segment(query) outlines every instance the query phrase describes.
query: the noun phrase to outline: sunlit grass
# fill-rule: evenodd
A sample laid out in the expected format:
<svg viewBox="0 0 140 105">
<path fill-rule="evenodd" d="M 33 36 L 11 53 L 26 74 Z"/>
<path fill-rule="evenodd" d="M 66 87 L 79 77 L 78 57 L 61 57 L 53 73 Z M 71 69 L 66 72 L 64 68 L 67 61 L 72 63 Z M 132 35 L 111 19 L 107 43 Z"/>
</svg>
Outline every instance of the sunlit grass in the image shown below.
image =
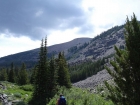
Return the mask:
<svg viewBox="0 0 140 105">
<path fill-rule="evenodd" d="M 63 87 L 63 89 L 62 87 L 58 93 L 57 93 L 53 99 L 51 99 L 50 103 L 46 105 L 56 105 L 56 103 L 58 99 L 60 94 L 64 94 L 65 97 L 67 101 L 67 105 L 115 105 L 109 100 L 105 100 L 105 98 L 98 94 L 95 94 L 91 93 L 85 89 L 86 90 L 82 89 L 81 89 L 74 87 L 70 89 L 67 89 Z"/>
<path fill-rule="evenodd" d="M 30 85 L 18 86 L 18 85 L 5 81 L 0 82 L 5 86 L 5 89 L 0 89 L 0 93 L 4 93 L 8 95 L 10 98 L 10 100 L 14 100 L 12 99 L 17 100 L 17 99 L 20 100 L 27 102 L 30 97 L 31 97 L 32 92 L 31 88 L 33 87 Z"/>
</svg>

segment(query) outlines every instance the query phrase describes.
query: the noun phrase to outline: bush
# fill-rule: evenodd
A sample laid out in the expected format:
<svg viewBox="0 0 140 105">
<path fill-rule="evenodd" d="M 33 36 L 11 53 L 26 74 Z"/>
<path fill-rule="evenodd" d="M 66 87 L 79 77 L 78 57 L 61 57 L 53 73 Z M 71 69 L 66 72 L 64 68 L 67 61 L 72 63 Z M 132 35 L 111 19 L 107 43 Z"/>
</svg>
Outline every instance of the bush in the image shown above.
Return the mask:
<svg viewBox="0 0 140 105">
<path fill-rule="evenodd" d="M 25 91 L 33 91 L 33 86 L 31 85 L 22 85 L 24 86 L 20 86 L 20 90 L 21 89 Z"/>
<path fill-rule="evenodd" d="M 27 105 L 25 102 L 21 101 L 16 104 L 14 105 Z"/>
<path fill-rule="evenodd" d="M 56 105 L 57 99 L 59 98 L 59 94 L 63 94 L 65 97 L 67 101 L 67 105 L 115 105 L 109 100 L 105 100 L 104 97 L 103 97 L 99 94 L 92 94 L 88 91 L 85 89 L 86 90 L 82 89 L 73 87 L 71 89 L 67 89 L 63 87 L 61 87 L 61 88 L 58 92 L 50 101 L 47 105 Z"/>
<path fill-rule="evenodd" d="M 14 93 L 14 96 L 18 98 L 21 98 L 22 97 L 20 93 Z"/>
</svg>

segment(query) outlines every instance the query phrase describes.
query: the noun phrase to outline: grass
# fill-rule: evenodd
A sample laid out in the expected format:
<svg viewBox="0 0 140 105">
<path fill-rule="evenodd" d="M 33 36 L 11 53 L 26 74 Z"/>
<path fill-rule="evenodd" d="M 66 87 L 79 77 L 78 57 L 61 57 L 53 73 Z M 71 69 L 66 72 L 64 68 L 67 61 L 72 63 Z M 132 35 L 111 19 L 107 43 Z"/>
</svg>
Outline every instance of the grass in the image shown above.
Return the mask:
<svg viewBox="0 0 140 105">
<path fill-rule="evenodd" d="M 4 85 L 6 88 L 7 89 L 0 89 L 0 93 L 4 93 L 8 95 L 8 100 L 18 100 L 22 101 L 27 102 L 31 96 L 32 92 L 31 88 L 32 90 L 32 85 L 28 85 L 20 86 L 16 85 L 16 84 L 5 81 L 1 81 L 0 83 Z"/>
<path fill-rule="evenodd" d="M 99 93 L 104 90 L 103 89 L 102 87 L 97 87 L 98 92 L 96 93 L 92 93 L 90 92 L 86 89 L 82 89 L 75 87 L 70 88 L 72 89 L 66 89 L 65 87 L 61 87 L 58 92 L 50 101 L 47 105 L 56 105 L 56 103 L 58 99 L 60 94 L 64 94 L 65 97 L 67 101 L 67 105 L 114 105 L 110 100 L 106 100 L 106 95 L 103 95 Z M 29 85 L 19 86 L 15 84 L 9 82 L 3 81 L 1 82 L 0 83 L 2 84 L 7 87 L 5 88 L 7 89 L 0 89 L 0 93 L 4 93 L 8 95 L 10 97 L 7 99 L 12 100 L 19 100 L 21 101 L 17 104 L 15 105 L 27 105 L 25 104 L 29 102 L 28 101 L 31 97 L 33 89 L 32 85 Z M 106 93 L 107 92 L 103 93 L 106 94 Z M 1 102 L 0 104 L 1 105 Z"/>
<path fill-rule="evenodd" d="M 67 105 L 115 105 L 109 100 L 104 100 L 106 99 L 99 94 L 95 94 L 91 93 L 85 89 L 86 90 L 74 87 L 70 89 L 65 89 L 67 88 L 62 87 L 59 92 L 55 95 L 47 105 L 56 105 L 56 103 L 59 97 L 59 94 L 64 94 L 65 97 L 67 101 Z"/>
</svg>

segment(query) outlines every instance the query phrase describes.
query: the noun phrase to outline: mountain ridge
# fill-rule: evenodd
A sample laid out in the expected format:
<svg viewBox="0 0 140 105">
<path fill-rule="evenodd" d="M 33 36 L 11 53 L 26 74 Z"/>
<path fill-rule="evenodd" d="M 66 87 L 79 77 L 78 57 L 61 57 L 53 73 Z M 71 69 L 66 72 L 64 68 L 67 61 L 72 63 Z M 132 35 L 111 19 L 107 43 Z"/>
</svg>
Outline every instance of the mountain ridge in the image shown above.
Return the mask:
<svg viewBox="0 0 140 105">
<path fill-rule="evenodd" d="M 104 57 L 107 56 L 112 55 L 110 54 L 114 53 L 114 49 L 113 46 L 115 45 L 123 48 L 125 43 L 124 40 L 124 34 L 123 36 L 124 29 L 124 25 L 120 25 L 122 26 L 116 26 L 100 34 L 93 38 L 86 38 L 88 37 L 81 38 L 77 38 L 72 40 L 68 42 L 58 44 L 50 46 L 48 46 L 48 57 L 51 57 L 52 55 L 57 56 L 60 51 L 62 52 L 63 51 L 65 55 L 66 59 L 69 64 L 73 64 L 87 61 L 88 60 L 95 61 Z M 9 65 L 9 67 L 12 62 L 16 65 L 17 63 L 18 65 L 24 62 L 28 68 L 28 66 L 32 67 L 36 64 L 38 60 L 39 48 L 31 50 L 30 50 L 23 52 L 15 54 L 14 54 L 0 58 L 0 67 Z"/>
<path fill-rule="evenodd" d="M 35 49 L 34 49 L 18 53 L 6 56 L 0 58 L 0 66 L 5 65 L 3 64 L 7 63 L 5 66 L 9 65 L 10 67 L 11 62 L 14 62 L 15 64 L 24 62 L 27 63 L 34 62 L 34 63 L 38 61 L 38 55 L 40 50 L 41 49 L 37 48 Z M 58 54 L 59 52 L 69 48 L 73 46 L 78 44 L 82 44 L 86 42 L 88 42 L 93 38 L 82 37 L 84 38 L 77 38 L 67 42 L 53 45 L 52 46 L 48 46 L 48 55 L 50 56 L 54 54 Z"/>
</svg>

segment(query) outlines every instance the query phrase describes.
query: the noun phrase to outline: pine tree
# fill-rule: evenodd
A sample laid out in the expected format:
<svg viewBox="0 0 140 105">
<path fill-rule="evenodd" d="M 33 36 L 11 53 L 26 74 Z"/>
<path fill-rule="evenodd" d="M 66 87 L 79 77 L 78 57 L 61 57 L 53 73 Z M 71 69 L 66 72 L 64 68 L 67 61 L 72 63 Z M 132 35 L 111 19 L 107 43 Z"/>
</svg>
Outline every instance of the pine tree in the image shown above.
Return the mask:
<svg viewBox="0 0 140 105">
<path fill-rule="evenodd" d="M 3 68 L 0 72 L 0 81 L 7 81 L 8 79 L 8 75 L 5 68 Z"/>
<path fill-rule="evenodd" d="M 18 76 L 19 74 L 18 79 L 18 84 L 23 85 L 27 84 L 29 82 L 28 78 L 28 74 L 27 73 L 25 64 L 23 62 L 21 69 L 21 71 L 20 69 Z"/>
<path fill-rule="evenodd" d="M 36 70 L 37 72 L 37 66 L 35 66 L 32 70 L 31 78 L 30 79 L 30 83 L 33 84 L 34 84 L 35 80 Z"/>
<path fill-rule="evenodd" d="M 18 79 L 19 73 L 19 68 L 17 67 L 16 66 L 14 70 L 15 72 L 15 83 L 19 84 L 18 83 Z"/>
<path fill-rule="evenodd" d="M 58 68 L 58 81 L 57 81 L 60 86 L 64 86 L 68 88 L 72 87 L 71 86 L 70 75 L 68 69 L 68 68 L 64 55 L 65 54 L 60 52 L 58 56 L 58 59 L 56 60 Z"/>
<path fill-rule="evenodd" d="M 46 105 L 47 101 L 46 102 L 47 94 L 47 73 L 48 69 L 47 56 L 46 57 L 47 53 L 47 45 L 46 43 L 47 39 L 45 39 L 45 45 L 43 40 L 42 38 L 41 48 L 40 46 L 40 48 L 39 59 L 37 67 L 36 75 L 35 76 L 34 89 L 32 98 L 29 103 L 29 104 L 34 105 Z"/>
<path fill-rule="evenodd" d="M 6 68 L 7 77 L 7 81 L 9 81 L 9 72 L 10 72 L 9 68 Z"/>
<path fill-rule="evenodd" d="M 14 65 L 12 61 L 11 65 L 11 69 L 10 69 L 8 78 L 9 80 L 7 81 L 14 83 L 15 83 L 15 78 Z"/>
<path fill-rule="evenodd" d="M 57 70 L 56 63 L 54 58 L 53 56 L 50 60 L 49 65 L 49 69 L 47 73 L 47 92 L 48 90 L 47 94 L 48 92 L 47 96 L 48 100 L 54 96 L 56 94 L 57 90 Z"/>
<path fill-rule="evenodd" d="M 115 85 L 113 86 L 106 82 L 105 84 L 110 92 L 110 94 L 109 96 L 114 103 L 114 104 L 119 105 L 140 105 L 140 67 L 140 25 L 137 20 L 135 15 L 133 15 L 130 22 L 128 18 L 127 19 L 125 27 L 125 34 L 126 48 L 123 50 L 119 49 L 115 46 L 116 53 L 115 60 L 110 62 L 114 69 L 112 71 L 109 67 L 107 68 L 106 68 L 109 73 L 114 79 Z"/>
</svg>

